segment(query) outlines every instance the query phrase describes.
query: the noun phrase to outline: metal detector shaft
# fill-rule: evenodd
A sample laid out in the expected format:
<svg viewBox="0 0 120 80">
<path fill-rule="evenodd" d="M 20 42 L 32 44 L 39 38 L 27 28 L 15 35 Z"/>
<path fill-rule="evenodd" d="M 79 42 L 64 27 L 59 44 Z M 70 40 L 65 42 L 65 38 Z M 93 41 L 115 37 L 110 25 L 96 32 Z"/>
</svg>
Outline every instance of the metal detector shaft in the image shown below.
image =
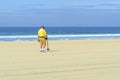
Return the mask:
<svg viewBox="0 0 120 80">
<path fill-rule="evenodd" d="M 47 50 L 51 50 L 49 48 L 49 44 L 47 39 Z"/>
</svg>

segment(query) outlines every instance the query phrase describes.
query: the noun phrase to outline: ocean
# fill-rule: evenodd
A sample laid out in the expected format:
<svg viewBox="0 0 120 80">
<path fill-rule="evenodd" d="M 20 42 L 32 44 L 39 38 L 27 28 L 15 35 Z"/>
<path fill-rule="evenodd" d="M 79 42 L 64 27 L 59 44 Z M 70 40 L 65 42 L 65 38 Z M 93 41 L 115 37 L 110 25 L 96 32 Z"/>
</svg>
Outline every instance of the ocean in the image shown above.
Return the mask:
<svg viewBox="0 0 120 80">
<path fill-rule="evenodd" d="M 69 26 L 65 27 L 59 27 L 55 26 L 57 27 L 45 27 L 46 31 L 48 35 L 49 40 L 84 40 L 99 39 L 120 39 L 120 27 L 67 27 Z M 0 27 L 0 41 L 33 41 L 37 40 L 37 34 L 39 27 Z"/>
</svg>

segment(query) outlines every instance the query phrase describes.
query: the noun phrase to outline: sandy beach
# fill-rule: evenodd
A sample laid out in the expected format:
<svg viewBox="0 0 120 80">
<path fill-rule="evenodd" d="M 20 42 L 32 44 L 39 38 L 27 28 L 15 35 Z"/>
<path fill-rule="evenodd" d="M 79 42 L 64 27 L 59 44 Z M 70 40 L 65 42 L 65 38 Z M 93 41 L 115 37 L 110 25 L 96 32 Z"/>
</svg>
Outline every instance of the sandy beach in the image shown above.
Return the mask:
<svg viewBox="0 0 120 80">
<path fill-rule="evenodd" d="M 47 51 L 43 53 L 41 53 L 39 47 L 39 43 L 36 41 L 22 41 L 4 42 L 0 42 L 0 80 L 120 80 L 120 39 L 116 40 L 112 39 L 114 40 L 61 40 L 49 41 L 49 43 L 50 51 Z"/>
</svg>

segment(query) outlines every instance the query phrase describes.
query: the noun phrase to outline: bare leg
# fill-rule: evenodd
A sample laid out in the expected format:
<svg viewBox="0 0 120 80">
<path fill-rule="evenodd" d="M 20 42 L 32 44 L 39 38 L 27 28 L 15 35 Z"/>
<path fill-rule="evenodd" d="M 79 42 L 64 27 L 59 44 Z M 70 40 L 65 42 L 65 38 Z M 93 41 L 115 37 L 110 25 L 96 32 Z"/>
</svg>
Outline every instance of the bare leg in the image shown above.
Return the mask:
<svg viewBox="0 0 120 80">
<path fill-rule="evenodd" d="M 46 45 L 46 44 L 47 43 L 43 44 L 43 48 L 45 49 Z"/>
<path fill-rule="evenodd" d="M 41 50 L 39 51 L 44 52 L 45 50 L 46 44 L 46 40 L 45 42 L 40 42 L 40 46 Z"/>
<path fill-rule="evenodd" d="M 40 47 L 42 50 L 43 43 L 40 43 Z"/>
</svg>

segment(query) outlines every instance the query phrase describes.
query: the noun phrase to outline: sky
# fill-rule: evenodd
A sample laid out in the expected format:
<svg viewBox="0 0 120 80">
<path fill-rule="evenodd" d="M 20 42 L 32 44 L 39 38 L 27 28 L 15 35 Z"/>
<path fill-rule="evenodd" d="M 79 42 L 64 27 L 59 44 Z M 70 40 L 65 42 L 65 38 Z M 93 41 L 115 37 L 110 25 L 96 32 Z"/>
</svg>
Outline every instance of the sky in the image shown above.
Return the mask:
<svg viewBox="0 0 120 80">
<path fill-rule="evenodd" d="M 48 26 L 115 26 L 119 27 L 120 25 L 120 0 L 0 0 L 0 27 L 31 27 L 43 25 Z"/>
</svg>

